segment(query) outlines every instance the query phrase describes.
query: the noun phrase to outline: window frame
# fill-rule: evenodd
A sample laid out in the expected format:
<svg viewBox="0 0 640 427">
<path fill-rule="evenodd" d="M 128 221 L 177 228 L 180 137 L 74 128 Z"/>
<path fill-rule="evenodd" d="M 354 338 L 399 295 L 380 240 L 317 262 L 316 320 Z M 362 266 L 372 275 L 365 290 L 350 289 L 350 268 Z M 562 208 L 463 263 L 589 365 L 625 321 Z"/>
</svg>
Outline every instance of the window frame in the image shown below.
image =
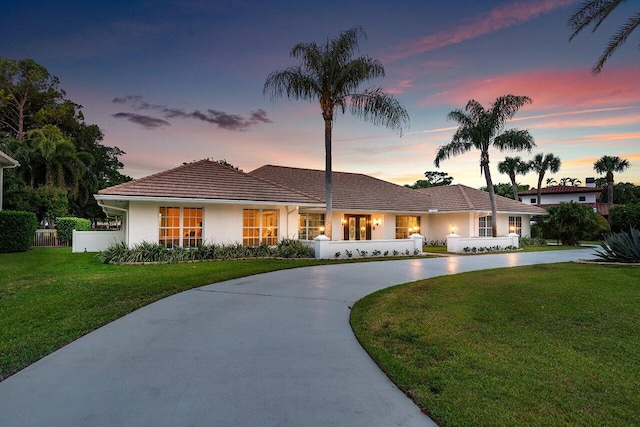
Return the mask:
<svg viewBox="0 0 640 427">
<path fill-rule="evenodd" d="M 412 231 L 419 233 L 421 228 L 421 216 L 403 215 L 396 215 L 395 220 L 395 239 L 408 239 L 411 234 L 413 234 Z M 417 226 L 417 231 L 413 229 Z"/>
<path fill-rule="evenodd" d="M 258 246 L 264 243 L 270 245 L 277 245 L 279 241 L 279 233 L 280 211 L 276 208 L 267 209 L 253 208 L 247 208 L 243 210 L 242 237 L 242 242 L 243 246 L 253 247 Z"/>
<path fill-rule="evenodd" d="M 519 236 L 523 235 L 522 234 L 522 217 L 520 216 L 509 216 L 509 233 L 515 233 Z M 513 226 L 513 230 L 512 232 L 512 228 Z"/>
<path fill-rule="evenodd" d="M 301 240 L 312 240 L 322 234 L 321 227 L 324 227 L 324 223 L 325 213 L 320 213 L 307 212 L 305 213 L 299 213 L 298 222 L 298 238 Z"/>
<path fill-rule="evenodd" d="M 487 216 L 482 216 L 478 218 L 478 237 L 492 237 L 492 215 L 485 215 Z"/>
<path fill-rule="evenodd" d="M 179 247 L 186 247 L 193 248 L 198 246 L 203 243 L 204 217 L 204 208 L 200 207 L 158 206 L 158 243 L 168 248 Z M 187 214 L 185 216 L 185 209 Z"/>
</svg>

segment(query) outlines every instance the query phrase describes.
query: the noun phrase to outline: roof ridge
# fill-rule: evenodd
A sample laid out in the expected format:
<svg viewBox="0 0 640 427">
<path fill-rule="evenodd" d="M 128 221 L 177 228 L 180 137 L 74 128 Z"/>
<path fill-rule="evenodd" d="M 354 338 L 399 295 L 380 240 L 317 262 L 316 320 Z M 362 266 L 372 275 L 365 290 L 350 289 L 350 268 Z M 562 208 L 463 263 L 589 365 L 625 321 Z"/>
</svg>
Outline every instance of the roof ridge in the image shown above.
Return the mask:
<svg viewBox="0 0 640 427">
<path fill-rule="evenodd" d="M 293 192 L 316 200 L 321 203 L 326 203 L 326 202 L 317 197 L 295 189 L 289 187 L 258 176 L 255 176 L 250 173 L 256 170 L 250 172 L 245 174 L 253 178 L 264 182 Z"/>
<path fill-rule="evenodd" d="M 459 188 L 460 191 L 463 197 L 469 208 L 474 209 L 475 209 L 475 205 L 474 205 L 469 197 L 466 192 L 465 187 L 467 188 L 471 188 L 469 187 L 467 187 L 461 184 L 458 184 Z"/>
</svg>

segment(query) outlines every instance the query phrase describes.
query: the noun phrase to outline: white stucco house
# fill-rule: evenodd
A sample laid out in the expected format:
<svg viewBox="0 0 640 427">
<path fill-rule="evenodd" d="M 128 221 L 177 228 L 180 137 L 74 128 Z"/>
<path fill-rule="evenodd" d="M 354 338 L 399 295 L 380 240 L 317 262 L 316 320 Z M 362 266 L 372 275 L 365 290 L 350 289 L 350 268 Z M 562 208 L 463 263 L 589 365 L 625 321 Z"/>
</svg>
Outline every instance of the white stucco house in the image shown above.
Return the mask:
<svg viewBox="0 0 640 427">
<path fill-rule="evenodd" d="M 609 207 L 607 203 L 596 202 L 603 190 L 595 185 L 593 178 L 587 178 L 586 182 L 587 186 L 571 186 L 555 185 L 541 188 L 540 207 L 547 208 L 551 206 L 556 206 L 564 202 L 574 202 L 587 205 L 603 216 L 608 216 Z M 518 193 L 519 197 L 524 204 L 533 205 L 537 205 L 537 189 L 522 191 Z"/>
<path fill-rule="evenodd" d="M 5 153 L 0 150 L 0 210 L 4 209 L 3 208 L 3 201 L 4 183 L 3 181 L 4 169 L 13 168 L 19 166 L 19 162 L 14 159 Z"/>
<path fill-rule="evenodd" d="M 130 247 L 141 242 L 157 242 L 170 246 L 195 246 L 201 243 L 241 243 L 252 246 L 262 243 L 275 244 L 285 238 L 311 240 L 322 234 L 325 210 L 324 193 L 324 171 L 269 165 L 244 173 L 208 160 L 201 160 L 143 178 L 101 190 L 95 197 L 106 215 L 122 217 L 124 242 Z M 411 234 L 420 234 L 427 239 L 443 239 L 453 231 L 463 237 L 491 235 L 491 217 L 488 193 L 460 185 L 414 190 L 362 174 L 333 172 L 334 197 L 332 223 L 334 241 L 407 239 Z M 531 215 L 545 214 L 543 209 L 498 196 L 498 233 L 506 235 L 512 231 L 528 237 Z"/>
</svg>

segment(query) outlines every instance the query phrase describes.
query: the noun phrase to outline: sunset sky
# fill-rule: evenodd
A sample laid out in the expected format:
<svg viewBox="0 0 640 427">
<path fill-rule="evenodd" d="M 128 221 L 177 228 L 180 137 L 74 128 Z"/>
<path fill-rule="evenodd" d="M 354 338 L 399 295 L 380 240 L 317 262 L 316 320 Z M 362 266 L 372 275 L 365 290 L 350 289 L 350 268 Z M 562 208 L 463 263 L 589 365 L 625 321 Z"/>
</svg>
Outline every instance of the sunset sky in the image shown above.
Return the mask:
<svg viewBox="0 0 640 427">
<path fill-rule="evenodd" d="M 0 56 L 13 59 L 32 58 L 57 76 L 69 99 L 82 105 L 87 123 L 99 125 L 105 135 L 104 144 L 124 149 L 124 173 L 137 178 L 201 158 L 224 159 L 246 171 L 268 164 L 324 169 L 324 132 L 318 104 L 285 99 L 272 102 L 263 96 L 263 85 L 268 74 L 295 64 L 288 54 L 297 42 L 325 41 L 354 26 L 361 25 L 369 36 L 360 43 L 360 53 L 381 60 L 388 77 L 371 82 L 393 93 L 409 111 L 411 124 L 402 136 L 347 115 L 336 117 L 333 135 L 333 170 L 363 173 L 400 184 L 414 183 L 430 170 L 446 171 L 456 182 L 478 188 L 486 183 L 479 170 L 479 154 L 475 151 L 443 162 L 439 170 L 432 164 L 438 147 L 451 141 L 456 125 L 445 118 L 448 112 L 476 99 L 485 105 L 507 93 L 530 96 L 534 104 L 523 107 L 509 126 L 529 130 L 538 145 L 532 154 L 490 152 L 494 182 L 508 182 L 508 176 L 498 174 L 496 164 L 506 156 L 532 157 L 536 152 L 553 153 L 562 159 L 562 169 L 553 177 L 594 177 L 593 162 L 603 155 L 619 156 L 631 161 L 631 169 L 616 176 L 616 181 L 640 183 L 640 32 L 633 34 L 596 77 L 590 71 L 611 35 L 637 8 L 637 1 L 618 8 L 596 32 L 585 31 L 570 43 L 566 20 L 580 2 L 568 0 L 505 1 L 318 1 L 205 0 L 23 1 L 5 0 L 0 8 Z M 523 184 L 536 185 L 533 173 L 518 179 Z"/>
</svg>

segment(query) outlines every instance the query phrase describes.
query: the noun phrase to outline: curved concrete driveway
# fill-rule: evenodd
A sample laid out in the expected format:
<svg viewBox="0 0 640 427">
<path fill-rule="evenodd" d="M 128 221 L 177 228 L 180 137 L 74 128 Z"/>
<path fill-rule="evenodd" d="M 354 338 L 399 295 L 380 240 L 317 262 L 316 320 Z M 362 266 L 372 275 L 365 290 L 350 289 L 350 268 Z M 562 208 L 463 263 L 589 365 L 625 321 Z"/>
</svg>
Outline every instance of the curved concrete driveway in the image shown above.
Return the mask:
<svg viewBox="0 0 640 427">
<path fill-rule="evenodd" d="M 348 324 L 350 306 L 365 295 L 388 286 L 441 275 L 481 269 L 566 261 L 591 257 L 588 250 L 536 252 L 318 266 L 274 272 L 211 285 L 174 295 L 138 310 L 83 337 L 0 383 L 0 426 L 6 426 L 236 426 L 317 425 L 356 426 L 422 426 L 435 425 L 387 379 L 357 342 Z"/>
</svg>

